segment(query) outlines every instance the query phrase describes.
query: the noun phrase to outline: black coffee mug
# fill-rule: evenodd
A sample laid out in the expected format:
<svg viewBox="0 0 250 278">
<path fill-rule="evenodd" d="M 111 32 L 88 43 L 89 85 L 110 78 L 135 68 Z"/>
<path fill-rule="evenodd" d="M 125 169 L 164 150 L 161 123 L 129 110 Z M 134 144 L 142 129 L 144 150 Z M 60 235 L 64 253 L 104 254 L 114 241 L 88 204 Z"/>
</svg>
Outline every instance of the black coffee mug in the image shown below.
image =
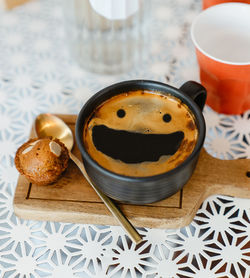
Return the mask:
<svg viewBox="0 0 250 278">
<path fill-rule="evenodd" d="M 125 203 L 138 204 L 145 204 L 155 202 L 171 196 L 180 190 L 187 182 L 191 176 L 195 168 L 205 137 L 205 121 L 202 112 L 206 99 L 206 91 L 204 87 L 198 83 L 193 81 L 189 81 L 185 83 L 178 89 L 163 83 L 149 80 L 132 80 L 118 83 L 105 88 L 92 96 L 82 108 L 78 116 L 76 124 L 76 141 L 81 153 L 84 165 L 89 176 L 94 183 L 108 196 L 114 199 Z M 198 132 L 198 137 L 194 149 L 187 159 L 175 168 L 167 172 L 153 176 L 141 177 L 133 177 L 117 174 L 106 169 L 101 166 L 95 161 L 91 157 L 86 150 L 83 141 L 83 132 L 85 123 L 88 118 L 95 109 L 97 107 L 105 101 L 114 96 L 123 93 L 136 90 L 147 90 L 156 91 L 165 94 L 172 95 L 182 101 L 190 110 L 194 116 Z"/>
</svg>

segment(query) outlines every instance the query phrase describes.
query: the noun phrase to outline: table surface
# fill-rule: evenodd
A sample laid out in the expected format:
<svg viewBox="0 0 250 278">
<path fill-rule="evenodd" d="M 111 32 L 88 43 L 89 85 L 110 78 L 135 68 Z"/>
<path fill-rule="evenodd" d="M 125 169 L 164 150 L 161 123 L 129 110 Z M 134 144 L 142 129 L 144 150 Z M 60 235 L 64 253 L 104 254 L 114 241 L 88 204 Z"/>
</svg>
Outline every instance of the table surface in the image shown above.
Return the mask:
<svg viewBox="0 0 250 278">
<path fill-rule="evenodd" d="M 224 196 L 212 196 L 204 201 L 191 224 L 186 227 L 171 230 L 139 228 L 140 232 L 144 237 L 142 244 L 134 246 L 119 226 L 109 226 L 33 221 L 19 219 L 14 215 L 12 203 L 18 176 L 13 161 L 16 149 L 28 138 L 32 123 L 37 115 L 44 112 L 71 114 L 77 114 L 83 103 L 99 89 L 118 81 L 141 78 L 157 80 L 179 87 L 187 80 L 199 80 L 198 71 L 194 49 L 190 39 L 190 24 L 201 9 L 201 1 L 195 0 L 158 0 L 153 1 L 152 38 L 150 49 L 150 57 L 145 64 L 122 75 L 108 76 L 93 74 L 80 69 L 68 53 L 63 25 L 63 14 L 60 0 L 33 1 L 8 12 L 0 12 L 0 277 L 51 277 L 55 278 L 84 277 L 121 277 L 125 278 L 180 277 L 250 277 L 250 224 L 249 220 L 250 200 Z M 224 159 L 250 158 L 250 110 L 240 116 L 228 116 L 216 113 L 206 106 L 204 112 L 207 126 L 207 133 L 205 147 L 211 155 Z"/>
</svg>

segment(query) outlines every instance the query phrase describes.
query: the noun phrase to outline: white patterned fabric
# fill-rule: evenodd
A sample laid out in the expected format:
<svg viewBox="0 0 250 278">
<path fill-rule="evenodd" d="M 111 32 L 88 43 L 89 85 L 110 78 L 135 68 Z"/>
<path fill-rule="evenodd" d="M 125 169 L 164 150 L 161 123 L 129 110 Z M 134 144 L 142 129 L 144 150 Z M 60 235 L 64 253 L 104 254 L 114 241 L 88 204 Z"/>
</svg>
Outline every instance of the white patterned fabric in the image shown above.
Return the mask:
<svg viewBox="0 0 250 278">
<path fill-rule="evenodd" d="M 18 176 L 13 160 L 17 148 L 28 139 L 30 129 L 36 115 L 45 112 L 71 114 L 77 114 L 85 101 L 99 89 L 118 81 L 140 78 L 158 80 L 179 87 L 187 80 L 199 80 L 198 71 L 194 49 L 190 39 L 190 24 L 201 9 L 201 0 L 153 0 L 152 39 L 150 46 L 150 58 L 141 66 L 118 76 L 105 76 L 90 73 L 80 69 L 68 53 L 63 23 L 62 3 L 58 0 L 43 0 L 30 2 L 9 12 L 0 12 L 0 278 L 15 277 L 25 278 L 44 277 L 63 278 L 78 277 L 167 278 L 178 277 L 182 278 L 189 277 L 205 278 L 216 277 L 250 278 L 250 221 L 250 200 L 223 196 L 212 196 L 204 201 L 190 225 L 179 229 L 157 229 L 139 228 L 145 239 L 139 246 L 134 246 L 120 227 L 95 225 L 46 222 L 22 220 L 14 216 L 12 203 Z M 207 126 L 207 133 L 205 147 L 211 155 L 224 159 L 250 158 L 250 110 L 241 116 L 228 116 L 216 113 L 206 106 L 204 112 Z"/>
</svg>

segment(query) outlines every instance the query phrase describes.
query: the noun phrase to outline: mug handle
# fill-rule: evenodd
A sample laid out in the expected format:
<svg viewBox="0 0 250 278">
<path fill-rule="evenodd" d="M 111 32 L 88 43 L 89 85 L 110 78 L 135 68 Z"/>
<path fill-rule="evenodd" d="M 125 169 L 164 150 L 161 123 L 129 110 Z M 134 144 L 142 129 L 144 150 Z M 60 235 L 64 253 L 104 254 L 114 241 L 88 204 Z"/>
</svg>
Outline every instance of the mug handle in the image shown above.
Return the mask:
<svg viewBox="0 0 250 278">
<path fill-rule="evenodd" d="M 187 94 L 188 96 L 192 98 L 202 111 L 204 107 L 206 101 L 207 93 L 205 87 L 203 87 L 200 83 L 193 81 L 186 81 L 180 88 L 180 90 Z"/>
</svg>

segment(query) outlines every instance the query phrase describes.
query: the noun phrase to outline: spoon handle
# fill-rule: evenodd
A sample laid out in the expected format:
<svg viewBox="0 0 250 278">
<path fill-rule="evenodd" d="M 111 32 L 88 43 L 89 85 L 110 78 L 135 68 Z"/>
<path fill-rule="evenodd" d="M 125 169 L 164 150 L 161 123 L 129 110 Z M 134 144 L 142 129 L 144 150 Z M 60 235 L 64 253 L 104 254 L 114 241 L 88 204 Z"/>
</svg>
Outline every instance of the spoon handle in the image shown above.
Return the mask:
<svg viewBox="0 0 250 278">
<path fill-rule="evenodd" d="M 88 182 L 92 187 L 113 215 L 118 221 L 123 228 L 128 234 L 133 241 L 137 244 L 141 242 L 142 241 L 142 237 L 132 225 L 129 221 L 122 213 L 111 199 L 100 191 L 96 186 L 90 179 L 88 175 L 82 162 L 74 155 L 70 152 L 69 153 L 70 157 L 73 162 L 77 165 Z"/>
</svg>

